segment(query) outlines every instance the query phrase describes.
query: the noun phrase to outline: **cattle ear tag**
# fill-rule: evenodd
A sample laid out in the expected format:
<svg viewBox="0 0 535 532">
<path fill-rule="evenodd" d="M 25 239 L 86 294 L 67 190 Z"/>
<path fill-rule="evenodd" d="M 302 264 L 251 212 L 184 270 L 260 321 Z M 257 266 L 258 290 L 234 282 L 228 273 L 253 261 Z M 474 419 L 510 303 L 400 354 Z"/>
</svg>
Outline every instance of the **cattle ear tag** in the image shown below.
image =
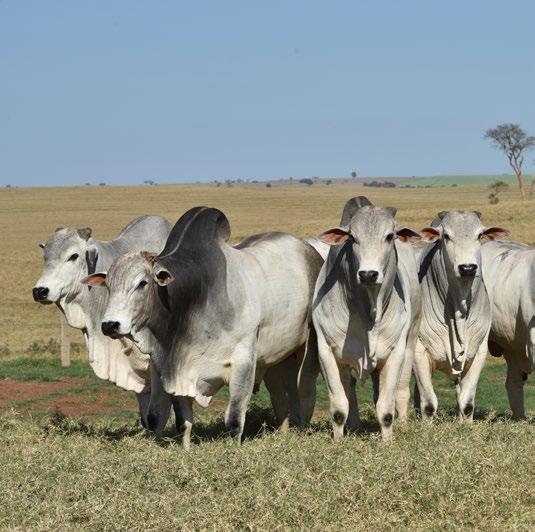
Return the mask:
<svg viewBox="0 0 535 532">
<path fill-rule="evenodd" d="M 348 231 L 340 227 L 336 227 L 328 230 L 320 234 L 317 238 L 323 242 L 330 245 L 338 245 L 348 240 L 350 235 L 349 235 Z"/>
<path fill-rule="evenodd" d="M 423 239 L 429 242 L 434 242 L 440 239 L 441 235 L 440 231 L 437 229 L 433 227 L 426 227 L 420 231 L 420 234 Z"/>
<path fill-rule="evenodd" d="M 84 284 L 91 286 L 100 286 L 104 285 L 106 279 L 107 273 L 105 272 L 101 272 L 99 273 L 95 273 L 84 278 L 81 282 Z"/>
<path fill-rule="evenodd" d="M 510 236 L 510 232 L 508 230 L 498 227 L 491 227 L 483 230 L 482 237 L 483 237 L 489 240 L 500 240 L 509 236 Z"/>
<path fill-rule="evenodd" d="M 396 236 L 400 241 L 405 242 L 411 242 L 416 240 L 420 240 L 422 238 L 420 234 L 408 228 L 404 227 L 402 228 L 398 228 L 396 231 Z"/>
</svg>

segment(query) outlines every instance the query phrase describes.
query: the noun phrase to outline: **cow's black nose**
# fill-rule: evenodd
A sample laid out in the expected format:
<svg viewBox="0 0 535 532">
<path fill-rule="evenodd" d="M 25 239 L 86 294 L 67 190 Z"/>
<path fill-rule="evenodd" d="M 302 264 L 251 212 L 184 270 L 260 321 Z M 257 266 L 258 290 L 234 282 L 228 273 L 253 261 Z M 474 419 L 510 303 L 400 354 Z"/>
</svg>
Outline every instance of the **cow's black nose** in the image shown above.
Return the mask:
<svg viewBox="0 0 535 532">
<path fill-rule="evenodd" d="M 477 264 L 462 264 L 457 267 L 461 276 L 466 277 L 474 277 L 476 273 L 478 268 Z"/>
<path fill-rule="evenodd" d="M 365 271 L 361 269 L 358 273 L 359 278 L 362 283 L 374 283 L 378 280 L 379 275 L 378 271 L 372 270 Z"/>
<path fill-rule="evenodd" d="M 47 296 L 48 296 L 49 290 L 47 287 L 34 287 L 32 291 L 33 297 L 35 301 L 42 301 L 46 300 Z"/>
<path fill-rule="evenodd" d="M 106 321 L 101 323 L 101 329 L 103 334 L 109 336 L 117 333 L 119 329 L 120 323 L 116 321 Z"/>
</svg>

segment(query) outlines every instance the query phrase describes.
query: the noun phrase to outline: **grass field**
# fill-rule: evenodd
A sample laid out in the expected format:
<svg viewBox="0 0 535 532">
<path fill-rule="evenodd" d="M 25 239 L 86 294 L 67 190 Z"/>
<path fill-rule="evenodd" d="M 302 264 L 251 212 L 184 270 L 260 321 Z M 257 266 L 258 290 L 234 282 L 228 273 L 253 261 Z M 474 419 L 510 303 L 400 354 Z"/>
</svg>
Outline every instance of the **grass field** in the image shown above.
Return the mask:
<svg viewBox="0 0 535 532">
<path fill-rule="evenodd" d="M 429 223 L 440 209 L 480 209 L 484 223 L 510 228 L 514 239 L 535 244 L 532 227 L 535 211 L 535 201 L 520 202 L 513 186 L 496 205 L 488 205 L 486 186 L 436 189 L 377 190 L 317 186 L 298 188 L 223 187 L 207 186 L 105 187 L 0 190 L 0 222 L 5 250 L 1 272 L 3 303 L 0 312 L 0 377 L 6 388 L 27 382 L 27 397 L 0 397 L 1 448 L 0 528 L 151 528 L 155 529 L 252 528 L 359 529 L 384 528 L 441 529 L 455 527 L 482 529 L 531 529 L 535 528 L 534 435 L 535 392 L 531 381 L 526 388 L 529 422 L 510 422 L 503 384 L 505 373 L 502 360 L 490 360 L 481 379 L 476 402 L 476 421 L 473 426 L 458 424 L 454 418 L 454 390 L 439 374 L 435 380 L 439 397 L 440 418 L 431 426 L 412 419 L 405 428 L 396 427 L 394 443 L 381 445 L 371 405 L 369 385 L 360 388 L 366 431 L 335 444 L 329 438 L 324 383 L 319 383 L 318 414 L 309 433 L 276 434 L 269 427 L 268 397 L 263 390 L 256 396 L 247 423 L 247 440 L 238 450 L 225 438 L 220 407 L 196 413 L 195 444 L 188 454 L 177 447 L 172 429 L 157 440 L 146 438 L 137 424 L 132 398 L 111 385 L 97 380 L 89 371 L 78 331 L 69 332 L 77 347 L 72 367 L 64 370 L 57 365 L 58 310 L 38 305 L 31 300 L 31 289 L 42 268 L 42 253 L 38 246 L 57 226 L 93 226 L 95 238 L 112 238 L 131 218 L 144 213 L 160 213 L 173 222 L 188 208 L 202 204 L 221 208 L 230 219 L 234 242 L 254 232 L 284 230 L 308 237 L 339 223 L 340 211 L 348 197 L 364 193 L 378 204 L 398 207 L 398 221 L 418 230 Z M 50 415 L 58 405 L 80 406 L 80 415 Z M 56 381 L 53 391 L 45 386 Z"/>
</svg>

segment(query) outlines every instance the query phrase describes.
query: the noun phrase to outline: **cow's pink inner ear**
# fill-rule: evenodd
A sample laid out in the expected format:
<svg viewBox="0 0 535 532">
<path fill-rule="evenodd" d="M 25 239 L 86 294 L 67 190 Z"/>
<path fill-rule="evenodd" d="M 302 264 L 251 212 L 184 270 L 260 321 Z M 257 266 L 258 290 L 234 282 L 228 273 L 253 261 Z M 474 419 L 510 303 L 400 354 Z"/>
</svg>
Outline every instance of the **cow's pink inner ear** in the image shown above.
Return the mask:
<svg viewBox="0 0 535 532">
<path fill-rule="evenodd" d="M 332 228 L 320 234 L 317 238 L 322 241 L 330 245 L 337 245 L 342 243 L 348 240 L 349 236 L 348 232 L 340 228 Z"/>
<path fill-rule="evenodd" d="M 408 228 L 401 228 L 396 231 L 396 235 L 398 239 L 404 242 L 410 242 L 412 241 L 421 239 L 421 235 L 418 233 Z"/>
<path fill-rule="evenodd" d="M 100 286 L 104 285 L 106 278 L 106 273 L 96 273 L 86 277 L 82 280 L 82 284 L 85 284 L 91 286 Z"/>
<path fill-rule="evenodd" d="M 420 232 L 421 237 L 426 240 L 432 242 L 439 240 L 441 235 L 439 230 L 435 228 L 431 227 L 427 227 L 423 229 Z"/>
<path fill-rule="evenodd" d="M 490 240 L 500 240 L 509 236 L 510 236 L 510 232 L 508 230 L 498 227 L 491 227 L 482 232 L 482 236 Z"/>
</svg>

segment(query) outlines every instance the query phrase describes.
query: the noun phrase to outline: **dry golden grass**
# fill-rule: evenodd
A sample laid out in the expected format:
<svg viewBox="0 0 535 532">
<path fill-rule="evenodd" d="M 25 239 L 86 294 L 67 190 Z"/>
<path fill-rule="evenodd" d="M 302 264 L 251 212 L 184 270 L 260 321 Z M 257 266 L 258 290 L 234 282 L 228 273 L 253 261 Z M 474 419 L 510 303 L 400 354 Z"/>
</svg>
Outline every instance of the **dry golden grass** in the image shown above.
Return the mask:
<svg viewBox="0 0 535 532">
<path fill-rule="evenodd" d="M 7 356 L 6 345 L 12 356 L 20 355 L 34 341 L 58 337 L 58 315 L 56 309 L 35 304 L 31 297 L 31 290 L 42 269 L 42 252 L 38 246 L 59 226 L 93 227 L 95 238 L 111 239 L 134 217 L 144 214 L 161 214 L 173 222 L 188 209 L 198 204 L 219 207 L 230 218 L 233 242 L 255 233 L 273 230 L 287 231 L 302 237 L 313 236 L 338 222 L 345 201 L 351 196 L 363 194 L 379 205 L 398 207 L 398 221 L 417 229 L 427 225 L 440 210 L 457 209 L 480 209 L 485 223 L 504 226 L 512 231 L 514 239 L 531 243 L 535 242 L 531 226 L 535 213 L 535 201 L 521 202 L 515 189 L 504 194 L 501 203 L 494 206 L 487 203 L 488 190 L 485 186 L 448 188 L 385 190 L 318 185 L 287 188 L 279 188 L 275 182 L 272 188 L 237 186 L 231 188 L 210 186 L 169 186 L 44 188 L 0 190 L 0 224 L 4 253 L 1 269 L 1 279 L 3 302 L 0 311 L 0 356 Z M 70 331 L 71 341 L 80 342 L 80 335 L 75 331 Z"/>
</svg>

